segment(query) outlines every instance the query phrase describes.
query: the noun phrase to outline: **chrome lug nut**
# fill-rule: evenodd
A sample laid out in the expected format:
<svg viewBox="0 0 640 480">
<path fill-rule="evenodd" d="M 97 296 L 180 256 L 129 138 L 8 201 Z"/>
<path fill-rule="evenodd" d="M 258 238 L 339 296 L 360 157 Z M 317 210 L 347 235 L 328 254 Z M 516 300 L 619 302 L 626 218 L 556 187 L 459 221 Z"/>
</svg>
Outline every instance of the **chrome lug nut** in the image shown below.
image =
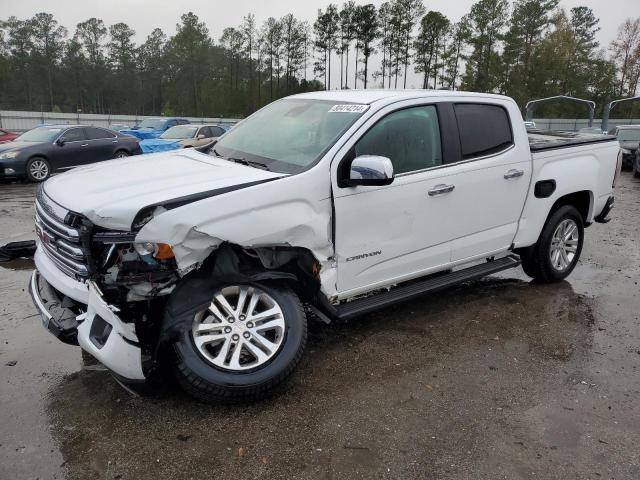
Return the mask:
<svg viewBox="0 0 640 480">
<path fill-rule="evenodd" d="M 250 339 L 250 333 L 248 332 L 244 332 L 243 334 L 244 338 L 248 339 L 249 337 Z"/>
<path fill-rule="evenodd" d="M 249 328 L 253 328 L 254 326 L 253 322 L 247 322 L 246 326 Z"/>
<path fill-rule="evenodd" d="M 246 318 L 246 316 L 244 315 L 240 315 L 239 318 L 239 320 L 244 321 Z"/>
<path fill-rule="evenodd" d="M 236 341 L 239 340 L 239 336 L 238 334 L 234 334 L 233 336 L 232 334 L 232 340 Z"/>
<path fill-rule="evenodd" d="M 224 333 L 228 333 L 227 334 L 231 332 L 232 331 L 231 327 L 225 327 L 224 332 Z"/>
</svg>

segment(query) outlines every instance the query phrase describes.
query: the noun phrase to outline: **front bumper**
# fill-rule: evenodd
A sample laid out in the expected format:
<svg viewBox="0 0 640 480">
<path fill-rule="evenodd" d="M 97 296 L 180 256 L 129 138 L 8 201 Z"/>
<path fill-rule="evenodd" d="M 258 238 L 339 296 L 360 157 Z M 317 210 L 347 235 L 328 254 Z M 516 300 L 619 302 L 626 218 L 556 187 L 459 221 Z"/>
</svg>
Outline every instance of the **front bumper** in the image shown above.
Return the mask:
<svg viewBox="0 0 640 480">
<path fill-rule="evenodd" d="M 40 274 L 39 270 L 35 270 L 29 284 L 29 290 L 34 303 L 41 315 L 43 326 L 51 333 L 65 343 L 78 345 L 107 367 L 119 378 L 132 383 L 145 381 L 141 360 L 141 349 L 132 324 L 122 322 L 117 313 L 117 308 L 105 302 L 99 289 L 93 282 L 88 282 L 85 305 L 86 311 L 79 312 L 77 303 L 63 293 L 57 290 Z M 61 271 L 60 276 L 65 276 Z"/>
</svg>

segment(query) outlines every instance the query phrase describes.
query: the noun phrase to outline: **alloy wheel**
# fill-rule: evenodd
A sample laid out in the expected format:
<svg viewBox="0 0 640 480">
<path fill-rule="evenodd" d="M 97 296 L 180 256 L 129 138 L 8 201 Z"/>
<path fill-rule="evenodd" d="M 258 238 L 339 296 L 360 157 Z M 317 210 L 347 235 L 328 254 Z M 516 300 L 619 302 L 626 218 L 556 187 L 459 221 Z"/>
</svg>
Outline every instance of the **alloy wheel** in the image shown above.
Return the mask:
<svg viewBox="0 0 640 480">
<path fill-rule="evenodd" d="M 575 221 L 571 219 L 565 219 L 557 226 L 553 234 L 549 254 L 552 267 L 558 271 L 564 271 L 571 265 L 575 257 L 578 248 L 579 238 L 579 230 Z"/>
<path fill-rule="evenodd" d="M 224 287 L 214 293 L 212 301 L 206 310 L 198 312 L 194 318 L 192 329 L 192 337 L 197 350 L 208 362 L 221 369 L 233 371 L 242 371 L 257 368 L 267 363 L 276 355 L 283 343 L 286 328 L 283 311 L 271 295 L 257 287 L 246 285 Z"/>
<path fill-rule="evenodd" d="M 43 180 L 47 178 L 49 174 L 49 167 L 45 161 L 36 159 L 30 163 L 29 168 L 29 172 L 32 177 L 37 180 Z"/>
</svg>

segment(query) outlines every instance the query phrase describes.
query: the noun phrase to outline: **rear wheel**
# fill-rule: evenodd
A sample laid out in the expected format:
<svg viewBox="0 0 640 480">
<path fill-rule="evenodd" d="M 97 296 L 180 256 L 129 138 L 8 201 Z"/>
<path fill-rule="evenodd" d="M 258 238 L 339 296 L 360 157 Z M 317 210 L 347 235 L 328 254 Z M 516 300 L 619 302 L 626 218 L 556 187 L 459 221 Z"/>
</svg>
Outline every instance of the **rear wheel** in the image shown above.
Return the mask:
<svg viewBox="0 0 640 480">
<path fill-rule="evenodd" d="M 175 356 L 175 375 L 182 388 L 197 399 L 208 402 L 228 402 L 254 400 L 267 395 L 291 374 L 299 362 L 306 344 L 307 324 L 303 308 L 297 296 L 288 288 L 254 284 L 223 284 L 212 289 L 209 304 L 190 313 L 189 328 L 184 329 L 174 344 Z M 183 292 L 189 292 L 190 288 L 182 288 Z"/>
<path fill-rule="evenodd" d="M 28 180 L 32 182 L 41 182 L 45 180 L 50 176 L 51 172 L 51 168 L 49 162 L 45 159 L 41 157 L 33 157 L 27 162 L 26 167 L 26 175 Z"/>
<path fill-rule="evenodd" d="M 122 150 L 119 150 L 115 153 L 114 158 L 125 158 L 129 156 L 129 155 L 126 151 Z"/>
<path fill-rule="evenodd" d="M 584 229 L 582 216 L 574 206 L 566 205 L 556 210 L 548 219 L 537 243 L 525 251 L 521 252 L 521 261 L 525 273 L 539 282 L 548 283 L 558 282 L 566 278 L 576 266 L 581 253 L 584 237 Z"/>
</svg>

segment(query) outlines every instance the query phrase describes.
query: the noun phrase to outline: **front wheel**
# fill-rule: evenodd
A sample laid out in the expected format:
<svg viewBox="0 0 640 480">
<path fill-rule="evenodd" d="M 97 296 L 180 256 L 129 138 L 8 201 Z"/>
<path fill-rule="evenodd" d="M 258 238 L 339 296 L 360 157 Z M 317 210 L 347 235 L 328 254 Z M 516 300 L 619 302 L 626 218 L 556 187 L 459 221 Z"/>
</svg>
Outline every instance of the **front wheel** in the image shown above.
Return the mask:
<svg viewBox="0 0 640 480">
<path fill-rule="evenodd" d="M 28 180 L 32 182 L 41 182 L 45 180 L 50 176 L 51 172 L 51 168 L 49 162 L 45 159 L 41 157 L 34 157 L 29 160 L 26 165 L 26 175 Z"/>
<path fill-rule="evenodd" d="M 183 328 L 174 344 L 175 358 L 174 372 L 179 383 L 185 391 L 200 400 L 207 402 L 228 402 L 253 400 L 266 396 L 293 372 L 300 360 L 306 343 L 307 323 L 303 308 L 297 296 L 289 288 L 258 284 L 227 284 L 211 288 L 210 303 L 202 307 L 189 310 L 188 328 Z M 182 288 L 187 296 L 191 288 Z"/>
<path fill-rule="evenodd" d="M 129 156 L 128 152 L 127 152 L 123 150 L 119 150 L 115 153 L 114 157 L 115 159 L 124 158 L 128 157 Z"/>
<path fill-rule="evenodd" d="M 544 283 L 551 283 L 563 280 L 572 272 L 578 262 L 582 249 L 584 237 L 584 229 L 582 216 L 574 206 L 566 205 L 556 210 L 548 219 L 536 244 L 525 251 L 521 252 L 521 261 L 525 273 L 537 281 Z"/>
</svg>

